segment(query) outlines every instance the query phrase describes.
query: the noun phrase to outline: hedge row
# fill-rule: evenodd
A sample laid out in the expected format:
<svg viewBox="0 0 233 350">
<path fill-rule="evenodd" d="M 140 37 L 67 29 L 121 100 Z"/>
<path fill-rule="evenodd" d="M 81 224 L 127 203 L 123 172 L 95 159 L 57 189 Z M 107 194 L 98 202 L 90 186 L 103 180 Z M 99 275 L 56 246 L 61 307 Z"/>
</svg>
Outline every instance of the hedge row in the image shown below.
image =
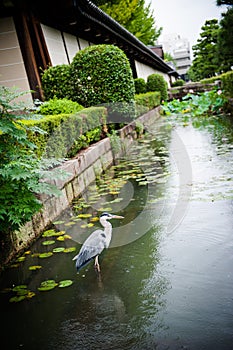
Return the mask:
<svg viewBox="0 0 233 350">
<path fill-rule="evenodd" d="M 223 74 L 222 73 L 221 79 L 222 83 L 222 87 L 227 97 L 228 96 L 232 98 L 233 98 L 233 71 L 229 72 L 227 72 Z"/>
<path fill-rule="evenodd" d="M 205 84 L 206 83 L 213 83 L 219 80 L 222 82 L 222 87 L 226 95 L 226 96 L 233 97 L 233 71 L 230 71 L 217 76 L 201 80 L 201 83 Z"/>
<path fill-rule="evenodd" d="M 106 124 L 107 122 L 107 108 L 103 107 L 91 107 L 83 109 L 79 112 L 72 114 L 44 115 L 42 118 L 33 120 L 24 120 L 23 123 L 30 127 L 37 127 L 43 130 L 44 133 L 28 130 L 28 139 L 37 146 L 35 152 L 39 157 L 53 157 L 57 158 L 72 157 L 76 155 L 78 151 L 89 146 L 93 142 L 100 140 L 105 134 L 107 130 Z M 160 104 L 160 92 L 147 92 L 149 93 L 135 95 L 136 118 L 141 115 L 154 108 Z"/>
<path fill-rule="evenodd" d="M 160 92 L 154 91 L 156 92 L 148 92 L 143 94 L 139 94 L 135 95 L 136 113 L 136 115 L 137 117 L 156 107 L 160 105 L 160 101 L 161 97 Z"/>
<path fill-rule="evenodd" d="M 106 128 L 106 114 L 107 116 L 106 108 L 102 107 L 90 107 L 72 115 L 62 114 L 57 115 L 43 116 L 43 118 L 36 120 L 25 120 L 24 123 L 29 126 L 38 127 L 44 131 L 44 133 L 40 133 L 33 131 L 28 131 L 28 139 L 35 144 L 37 148 L 36 148 L 35 152 L 39 157 L 43 156 L 49 158 L 53 157 L 57 158 L 72 157 L 80 150 L 87 147 L 91 143 L 100 140 Z"/>
<path fill-rule="evenodd" d="M 166 101 L 168 97 L 168 91 L 167 93 L 168 86 L 167 82 L 165 80 L 162 75 L 157 73 L 153 73 L 147 77 L 147 81 L 146 81 L 142 78 L 138 78 L 134 79 L 135 88 L 136 94 L 141 94 L 148 92 L 160 92 L 160 102 L 162 101 Z"/>
</svg>

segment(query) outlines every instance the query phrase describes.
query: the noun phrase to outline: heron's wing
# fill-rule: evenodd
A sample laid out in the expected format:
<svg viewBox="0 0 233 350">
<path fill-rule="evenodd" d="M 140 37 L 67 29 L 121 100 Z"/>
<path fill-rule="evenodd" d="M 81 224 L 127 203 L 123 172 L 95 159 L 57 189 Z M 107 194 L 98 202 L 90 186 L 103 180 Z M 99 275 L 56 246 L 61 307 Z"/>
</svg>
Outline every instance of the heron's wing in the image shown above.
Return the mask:
<svg viewBox="0 0 233 350">
<path fill-rule="evenodd" d="M 89 236 L 83 244 L 79 252 L 79 254 L 74 257 L 73 260 L 76 260 L 76 264 L 77 270 L 79 270 L 84 266 L 91 260 L 101 253 L 105 247 L 106 245 L 105 243 L 106 237 L 103 231 L 101 230 L 96 230 Z"/>
</svg>

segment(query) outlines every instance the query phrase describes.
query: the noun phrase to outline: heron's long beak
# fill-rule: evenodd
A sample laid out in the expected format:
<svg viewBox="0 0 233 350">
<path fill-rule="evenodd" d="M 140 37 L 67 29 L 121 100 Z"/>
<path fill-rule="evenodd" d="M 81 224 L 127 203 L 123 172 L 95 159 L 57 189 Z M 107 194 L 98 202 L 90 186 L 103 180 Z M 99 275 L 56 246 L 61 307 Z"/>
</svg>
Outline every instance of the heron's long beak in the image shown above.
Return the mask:
<svg viewBox="0 0 233 350">
<path fill-rule="evenodd" d="M 117 215 L 113 215 L 112 218 L 117 219 L 123 219 L 125 217 Z"/>
</svg>

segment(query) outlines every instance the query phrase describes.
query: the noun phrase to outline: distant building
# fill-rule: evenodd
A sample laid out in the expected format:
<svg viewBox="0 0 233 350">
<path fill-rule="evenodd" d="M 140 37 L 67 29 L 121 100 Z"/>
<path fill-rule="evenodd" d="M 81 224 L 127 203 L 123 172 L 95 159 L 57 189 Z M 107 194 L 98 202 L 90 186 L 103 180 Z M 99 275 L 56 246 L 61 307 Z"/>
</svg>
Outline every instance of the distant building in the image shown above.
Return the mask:
<svg viewBox="0 0 233 350">
<path fill-rule="evenodd" d="M 190 45 L 188 40 L 184 38 L 181 38 L 180 35 L 174 34 L 171 34 L 164 36 L 162 43 L 164 52 L 169 53 L 170 53 L 174 60 L 175 61 L 176 69 L 181 78 L 185 80 L 188 80 L 187 72 L 190 66 L 191 66 L 191 62 Z"/>
</svg>

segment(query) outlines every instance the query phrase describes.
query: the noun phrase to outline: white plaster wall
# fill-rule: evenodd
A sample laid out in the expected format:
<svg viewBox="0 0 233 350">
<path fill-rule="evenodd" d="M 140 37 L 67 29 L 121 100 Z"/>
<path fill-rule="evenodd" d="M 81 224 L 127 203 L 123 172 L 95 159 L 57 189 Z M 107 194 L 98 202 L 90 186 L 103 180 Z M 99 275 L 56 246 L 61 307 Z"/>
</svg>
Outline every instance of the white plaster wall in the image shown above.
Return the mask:
<svg viewBox="0 0 233 350">
<path fill-rule="evenodd" d="M 16 87 L 20 89 L 20 91 L 29 91 L 30 87 L 28 81 L 23 59 L 17 36 L 15 27 L 14 22 L 12 17 L 8 17 L 6 18 L 0 18 L 0 84 L 7 87 Z M 20 97 L 21 101 L 29 102 L 29 104 L 32 100 L 31 92 Z"/>
<path fill-rule="evenodd" d="M 66 33 L 64 33 L 64 38 L 68 54 L 68 55 L 70 62 L 72 62 L 73 58 L 79 50 L 78 42 L 76 37 L 70 34 Z"/>
<path fill-rule="evenodd" d="M 81 49 L 83 49 L 89 46 L 90 46 L 88 41 L 87 41 L 83 39 L 79 38 L 79 41 Z"/>
<path fill-rule="evenodd" d="M 157 73 L 163 76 L 165 80 L 168 84 L 169 87 L 170 85 L 169 78 L 168 74 L 162 72 L 146 65 L 142 63 L 135 60 L 135 64 L 138 78 L 142 78 L 146 81 L 148 76 L 152 74 Z"/>
<path fill-rule="evenodd" d="M 52 64 L 52 66 L 54 66 L 62 64 L 67 64 L 69 63 L 67 57 L 63 41 L 61 32 L 57 30 L 42 24 L 41 26 L 49 53 Z"/>
</svg>

